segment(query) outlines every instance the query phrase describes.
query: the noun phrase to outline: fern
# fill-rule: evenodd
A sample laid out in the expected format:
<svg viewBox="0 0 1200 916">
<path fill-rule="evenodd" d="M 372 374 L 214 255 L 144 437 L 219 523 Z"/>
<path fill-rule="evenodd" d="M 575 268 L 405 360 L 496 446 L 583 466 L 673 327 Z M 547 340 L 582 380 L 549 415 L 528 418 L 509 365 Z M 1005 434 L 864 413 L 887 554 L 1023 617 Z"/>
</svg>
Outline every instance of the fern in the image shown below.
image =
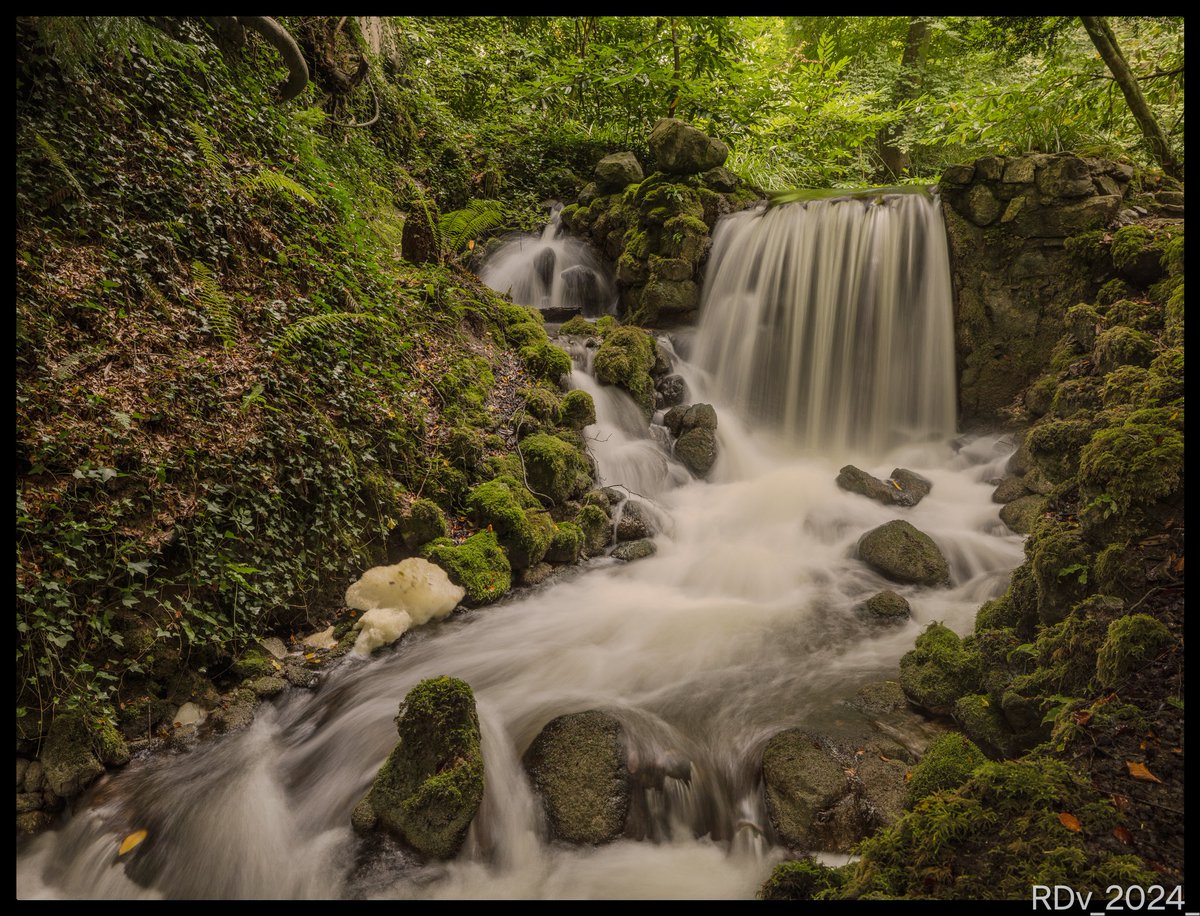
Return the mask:
<svg viewBox="0 0 1200 916">
<path fill-rule="evenodd" d="M 211 170 L 215 172 L 220 170 L 224 163 L 223 157 L 217 151 L 212 139 L 203 126 L 194 120 L 187 120 L 186 125 L 194 140 L 205 162 Z"/>
<path fill-rule="evenodd" d="M 442 216 L 440 227 L 444 243 L 451 251 L 459 252 L 467 247 L 468 242 L 504 223 L 505 214 L 499 201 L 473 199 L 462 209 L 449 212 Z"/>
<path fill-rule="evenodd" d="M 387 329 L 395 330 L 396 326 L 388 320 L 373 314 L 361 312 L 334 312 L 304 317 L 293 323 L 270 342 L 269 348 L 277 352 L 282 351 L 303 343 L 317 336 L 322 336 L 333 332 L 340 328 L 357 323 L 368 324 Z"/>
<path fill-rule="evenodd" d="M 289 194 L 315 206 L 318 205 L 318 201 L 310 191 L 292 179 L 280 173 L 270 169 L 264 169 L 245 181 L 251 188 L 262 188 L 272 192 Z"/>
<path fill-rule="evenodd" d="M 213 273 L 207 266 L 198 261 L 193 261 L 192 268 L 196 283 L 196 299 L 204 310 L 210 326 L 227 346 L 237 338 L 237 328 L 232 309 L 232 302 L 219 286 Z"/>
<path fill-rule="evenodd" d="M 33 135 L 36 142 L 52 165 L 66 178 L 75 192 L 81 197 L 87 198 L 83 188 L 58 151 L 45 137 L 35 131 Z"/>
<path fill-rule="evenodd" d="M 389 206 L 380 207 L 375 216 L 371 218 L 369 225 L 376 236 L 386 245 L 395 250 L 400 248 L 402 244 L 404 219 L 403 214 L 393 207 Z"/>
<path fill-rule="evenodd" d="M 299 126 L 308 130 L 313 131 L 320 127 L 328 120 L 328 116 L 324 110 L 318 107 L 311 107 L 293 112 L 291 116 L 293 121 Z"/>
<path fill-rule="evenodd" d="M 197 50 L 189 43 L 195 36 L 184 34 L 185 41 L 180 41 L 167 35 L 163 30 L 138 17 L 127 16 L 36 16 L 33 20 L 39 36 L 53 58 L 70 77 L 82 77 L 88 69 L 104 64 L 114 56 L 120 59 L 128 57 L 133 46 L 145 57 L 178 63 L 198 56 Z M 185 22 L 177 25 L 181 33 L 191 32 Z"/>
</svg>

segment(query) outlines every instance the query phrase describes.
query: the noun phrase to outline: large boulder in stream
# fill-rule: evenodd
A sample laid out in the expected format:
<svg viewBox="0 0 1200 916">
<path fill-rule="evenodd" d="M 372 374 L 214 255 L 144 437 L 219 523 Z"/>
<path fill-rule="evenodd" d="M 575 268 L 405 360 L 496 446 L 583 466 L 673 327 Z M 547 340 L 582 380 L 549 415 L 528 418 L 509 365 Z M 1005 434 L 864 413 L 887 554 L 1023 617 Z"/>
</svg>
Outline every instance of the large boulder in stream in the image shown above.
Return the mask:
<svg viewBox="0 0 1200 916">
<path fill-rule="evenodd" d="M 874 569 L 893 581 L 931 586 L 946 586 L 950 585 L 949 565 L 934 540 L 904 520 L 894 520 L 867 532 L 858 542 L 859 557 Z"/>
<path fill-rule="evenodd" d="M 707 171 L 723 165 L 729 153 L 728 146 L 724 142 L 708 136 L 698 129 L 679 119 L 667 118 L 658 121 L 649 137 L 650 150 L 662 172 L 679 175 L 689 175 Z"/>
<path fill-rule="evenodd" d="M 763 751 L 762 772 L 768 816 L 782 843 L 796 850 L 849 851 L 851 846 L 881 826 L 892 823 L 904 810 L 906 763 L 874 743 L 855 741 L 839 741 L 791 728 L 772 737 Z"/>
<path fill-rule="evenodd" d="M 524 755 L 523 762 L 536 791 L 540 795 L 553 837 L 575 844 L 603 844 L 622 835 L 630 804 L 629 777 L 620 723 L 609 714 L 596 709 L 557 717 L 545 726 Z"/>
<path fill-rule="evenodd" d="M 457 853 L 482 800 L 484 789 L 484 764 L 480 744 L 480 731 L 473 692 L 468 684 L 456 678 L 443 676 L 420 681 L 407 695 L 395 720 L 400 740 L 379 771 L 365 797 L 355 806 L 351 820 L 357 833 L 384 830 L 425 856 L 447 860 Z"/>
</svg>

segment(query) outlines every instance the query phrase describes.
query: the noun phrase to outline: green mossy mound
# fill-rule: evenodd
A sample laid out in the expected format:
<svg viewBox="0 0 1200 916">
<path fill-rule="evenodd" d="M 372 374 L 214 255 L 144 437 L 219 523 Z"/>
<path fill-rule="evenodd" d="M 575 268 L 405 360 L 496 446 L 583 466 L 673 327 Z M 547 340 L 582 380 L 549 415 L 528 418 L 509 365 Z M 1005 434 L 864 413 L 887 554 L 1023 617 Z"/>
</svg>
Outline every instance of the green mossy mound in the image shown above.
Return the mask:
<svg viewBox="0 0 1200 916">
<path fill-rule="evenodd" d="M 586 505 L 581 508 L 576 521 L 584 535 L 584 551 L 593 556 L 602 554 L 613 537 L 612 522 L 607 513 L 595 505 Z"/>
<path fill-rule="evenodd" d="M 90 716 L 78 711 L 64 711 L 56 714 L 50 726 L 41 756 L 46 787 L 57 796 L 67 798 L 78 794 L 105 771 L 105 765 L 123 765 L 130 759 L 128 746 L 113 724 L 106 719 Z"/>
<path fill-rule="evenodd" d="M 552 563 L 563 564 L 572 564 L 578 561 L 582 552 L 585 542 L 585 535 L 580 526 L 571 522 L 563 522 L 557 526 L 544 559 Z"/>
<path fill-rule="evenodd" d="M 421 552 L 423 556 L 444 569 L 453 582 L 466 590 L 469 603 L 479 605 L 490 603 L 504 596 L 511 589 L 511 566 L 493 531 L 481 531 L 457 546 L 447 538 L 440 538 L 426 545 Z"/>
<path fill-rule="evenodd" d="M 466 505 L 471 521 L 480 528 L 490 528 L 495 534 L 499 544 L 505 549 L 511 566 L 516 569 L 528 568 L 541 561 L 547 550 L 554 532 L 553 522 L 528 491 L 513 478 L 501 477 L 475 487 L 467 497 Z"/>
<path fill-rule="evenodd" d="M 535 494 L 559 505 L 583 494 L 591 485 L 590 469 L 587 460 L 580 449 L 559 437 L 539 433 L 525 438 L 521 443 L 520 451 L 529 487 Z"/>
<path fill-rule="evenodd" d="M 443 676 L 420 681 L 406 696 L 396 720 L 399 742 L 378 773 L 367 794 L 353 810 L 352 823 L 357 832 L 366 833 L 376 829 L 386 830 L 420 853 L 431 858 L 448 859 L 457 854 L 484 794 L 484 763 L 480 745 L 480 732 L 474 697 L 469 685 L 459 679 Z"/>
<path fill-rule="evenodd" d="M 594 400 L 590 394 L 581 390 L 572 390 L 567 393 L 562 400 L 560 415 L 560 420 L 563 425 L 571 429 L 580 430 L 596 422 L 596 416 Z"/>
<path fill-rule="evenodd" d="M 979 682 L 979 660 L 977 655 L 966 648 L 958 635 L 940 623 L 933 623 L 917 639 L 913 650 L 905 654 L 900 661 L 899 681 L 905 694 L 911 702 L 935 715 L 949 715 L 959 697 L 976 690 Z"/>
<path fill-rule="evenodd" d="M 813 859 L 807 858 L 782 862 L 775 866 L 770 875 L 757 894 L 759 900 L 810 900 L 827 899 L 840 888 L 844 880 L 842 872 L 820 864 Z"/>
<path fill-rule="evenodd" d="M 620 387 L 630 395 L 648 417 L 653 414 L 655 403 L 654 383 L 650 373 L 655 361 L 655 351 L 653 339 L 647 332 L 635 327 L 618 327 L 606 336 L 595 356 L 594 369 L 596 378 L 603 383 Z"/>
<path fill-rule="evenodd" d="M 985 763 L 988 759 L 967 736 L 951 731 L 931 743 L 913 770 L 908 786 L 906 804 L 910 809 L 927 796 L 939 791 L 955 789 L 965 781 L 977 767 Z"/>
<path fill-rule="evenodd" d="M 1134 614 L 1114 621 L 1109 625 L 1104 643 L 1099 650 L 1096 661 L 1096 676 L 1100 685 L 1108 689 L 1115 689 L 1128 674 L 1136 668 L 1148 662 L 1172 641 L 1171 633 L 1163 623 L 1146 614 Z"/>
<path fill-rule="evenodd" d="M 444 513 L 436 503 L 427 499 L 417 499 L 400 519 L 397 528 L 404 544 L 409 550 L 416 550 L 422 545 L 438 538 L 447 537 L 448 527 Z"/>
</svg>

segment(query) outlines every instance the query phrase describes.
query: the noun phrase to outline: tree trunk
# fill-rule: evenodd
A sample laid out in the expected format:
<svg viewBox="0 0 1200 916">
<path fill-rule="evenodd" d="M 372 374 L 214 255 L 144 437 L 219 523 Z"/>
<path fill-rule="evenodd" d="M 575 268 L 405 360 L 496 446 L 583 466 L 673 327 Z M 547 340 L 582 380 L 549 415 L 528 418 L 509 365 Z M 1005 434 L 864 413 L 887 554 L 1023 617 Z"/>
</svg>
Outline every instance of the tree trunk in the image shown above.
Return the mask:
<svg viewBox="0 0 1200 916">
<path fill-rule="evenodd" d="M 910 21 L 900 71 L 893 90 L 893 104 L 897 105 L 916 98 L 920 93 L 923 80 L 923 69 L 931 32 L 929 20 L 921 17 L 913 17 Z M 879 151 L 885 167 L 891 178 L 900 178 L 911 169 L 911 160 L 907 153 L 898 148 L 896 142 L 901 130 L 896 124 L 881 129 L 877 139 Z"/>
<path fill-rule="evenodd" d="M 1119 87 L 1155 158 L 1165 174 L 1179 180 L 1183 180 L 1183 166 L 1174 158 L 1165 135 L 1149 107 L 1105 17 L 1081 16 L 1081 20 L 1090 37 Z"/>
</svg>

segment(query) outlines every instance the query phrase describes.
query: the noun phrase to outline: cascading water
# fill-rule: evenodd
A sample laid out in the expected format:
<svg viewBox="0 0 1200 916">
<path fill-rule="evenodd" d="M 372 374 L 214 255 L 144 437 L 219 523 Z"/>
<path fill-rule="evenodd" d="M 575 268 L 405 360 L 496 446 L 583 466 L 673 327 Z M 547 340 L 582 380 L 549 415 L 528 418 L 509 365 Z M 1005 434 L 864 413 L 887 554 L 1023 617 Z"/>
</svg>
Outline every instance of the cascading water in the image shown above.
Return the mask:
<svg viewBox="0 0 1200 916">
<path fill-rule="evenodd" d="M 694 362 L 712 374 L 712 384 L 742 415 L 777 426 L 786 438 L 818 453 L 854 447 L 874 452 L 906 441 L 947 438 L 954 433 L 955 399 L 952 294 L 945 235 L 937 202 L 917 193 L 814 201 L 740 213 L 723 220 L 716 231 Z"/>
<path fill-rule="evenodd" d="M 509 294 L 515 302 L 541 309 L 549 320 L 562 320 L 578 313 L 590 318 L 615 311 L 616 297 L 609 270 L 587 244 L 563 233 L 560 219 L 561 205 L 555 204 L 550 220 L 540 235 L 522 234 L 506 240 L 490 254 L 480 272 L 482 281 L 498 292 Z"/>
<path fill-rule="evenodd" d="M 739 215 L 720 226 L 695 351 L 701 367 L 678 363 L 694 400 L 718 404 L 720 456 L 707 482 L 692 480 L 622 392 L 596 384 L 581 346 L 571 382 L 595 395 L 598 422 L 585 431 L 602 481 L 649 499 L 662 522 L 657 555 L 628 565 L 601 558 L 555 584 L 411 631 L 397 647 L 368 660 L 349 658 L 313 693 L 291 691 L 263 710 L 247 730 L 198 744 L 188 751 L 138 759 L 89 793 L 58 829 L 23 846 L 16 862 L 19 897 L 751 897 L 783 851 L 772 845 L 757 768 L 766 739 L 787 726 L 834 732 L 857 714 L 842 702 L 866 682 L 894 675 L 898 659 L 930 620 L 966 631 L 980 602 L 998 593 L 1021 554 L 1021 540 L 1000 524 L 990 487 L 1010 450 L 995 436 L 951 443 L 947 406 L 914 408 L 923 386 L 898 399 L 864 360 L 886 358 L 888 379 L 924 376 L 934 358 L 948 360 L 935 376 L 949 392 L 952 355 L 940 343 L 881 351 L 880 336 L 860 351 L 854 329 L 887 329 L 891 342 L 941 337 L 926 309 L 950 319 L 924 279 L 882 271 L 854 281 L 806 223 L 819 211 L 860 247 L 858 259 L 886 264 L 938 248 L 940 240 L 888 241 L 888 233 L 923 222 L 910 215 L 849 215 L 842 204 L 805 211 Z M 421 863 L 387 841 L 363 842 L 350 830 L 350 811 L 396 740 L 392 719 L 404 694 L 420 679 L 443 673 L 463 678 L 476 691 L 486 770 L 485 798 L 460 855 L 451 863 Z M 524 750 L 551 717 L 591 708 L 606 708 L 622 721 L 635 770 L 652 775 L 637 789 L 626 838 L 597 848 L 570 848 L 547 841 L 538 801 L 519 763 Z M 860 534 L 901 514 L 938 541 L 951 564 L 952 588 L 930 589 L 887 583 L 854 556 Z M 900 511 L 840 490 L 833 481 L 851 446 L 872 474 L 903 464 L 933 481 L 933 491 L 917 506 Z M 914 618 L 895 628 L 870 627 L 855 614 L 854 605 L 886 586 L 910 599 Z M 789 281 L 800 317 L 788 317 L 778 279 L 799 269 L 798 256 L 764 230 L 775 225 L 832 265 Z M 776 367 L 773 373 L 722 361 L 722 327 L 727 343 Z M 826 335 L 858 373 L 796 336 L 800 326 Z M 149 831 L 147 841 L 124 861 L 115 856 L 120 839 L 137 828 Z M 828 385 L 810 368 L 777 362 L 783 349 L 822 363 Z M 774 349 L 756 338 L 778 336 L 772 312 L 791 342 Z M 716 289 L 737 300 L 745 324 L 737 324 Z M 862 403 L 871 390 L 883 396 L 895 414 Z M 826 284 L 852 291 L 853 304 L 840 303 Z M 778 422 L 804 442 L 780 445 Z M 878 288 L 899 283 L 923 303 Z M 867 315 L 871 302 L 894 315 Z M 908 214 L 910 202 L 888 203 Z"/>
</svg>

